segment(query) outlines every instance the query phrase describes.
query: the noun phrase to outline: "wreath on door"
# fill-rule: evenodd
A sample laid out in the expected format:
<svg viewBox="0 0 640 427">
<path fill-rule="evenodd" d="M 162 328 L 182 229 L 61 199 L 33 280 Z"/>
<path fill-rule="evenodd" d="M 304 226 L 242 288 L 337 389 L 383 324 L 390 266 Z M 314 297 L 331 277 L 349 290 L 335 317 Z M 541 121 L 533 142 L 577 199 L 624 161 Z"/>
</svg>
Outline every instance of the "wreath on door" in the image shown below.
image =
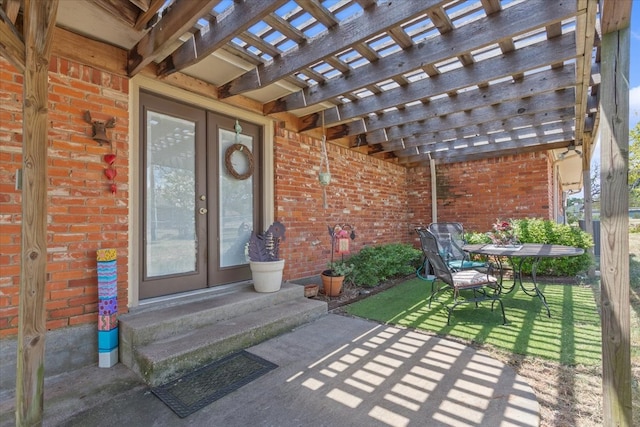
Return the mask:
<svg viewBox="0 0 640 427">
<path fill-rule="evenodd" d="M 254 161 L 253 156 L 251 152 L 248 147 L 240 143 L 235 143 L 228 147 L 225 153 L 225 165 L 230 175 L 239 180 L 243 180 L 247 179 L 252 176 L 254 167 Z M 241 173 L 236 170 L 231 160 L 232 155 L 237 152 L 244 154 L 247 160 L 247 168 L 245 172 Z"/>
</svg>

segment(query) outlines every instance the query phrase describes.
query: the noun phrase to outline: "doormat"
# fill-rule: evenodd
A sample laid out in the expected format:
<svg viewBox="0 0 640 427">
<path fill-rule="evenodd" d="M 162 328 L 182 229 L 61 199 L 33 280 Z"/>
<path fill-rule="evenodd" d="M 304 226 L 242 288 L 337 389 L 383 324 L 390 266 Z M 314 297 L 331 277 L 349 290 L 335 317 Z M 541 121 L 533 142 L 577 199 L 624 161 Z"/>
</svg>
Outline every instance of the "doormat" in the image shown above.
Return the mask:
<svg viewBox="0 0 640 427">
<path fill-rule="evenodd" d="M 189 373 L 180 378 L 154 388 L 151 391 L 176 413 L 182 419 L 256 379 L 278 366 L 244 350 L 237 353 L 232 354 Z"/>
</svg>

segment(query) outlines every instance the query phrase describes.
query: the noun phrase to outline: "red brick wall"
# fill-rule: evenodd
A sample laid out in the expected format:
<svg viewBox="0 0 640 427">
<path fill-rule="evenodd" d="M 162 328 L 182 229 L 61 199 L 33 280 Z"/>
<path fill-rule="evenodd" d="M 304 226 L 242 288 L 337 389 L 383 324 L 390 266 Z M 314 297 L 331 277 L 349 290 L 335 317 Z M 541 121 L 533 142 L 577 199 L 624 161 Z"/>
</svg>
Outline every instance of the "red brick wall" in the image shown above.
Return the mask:
<svg viewBox="0 0 640 427">
<path fill-rule="evenodd" d="M 95 250 L 114 246 L 118 250 L 118 300 L 121 313 L 127 310 L 128 222 L 128 82 L 125 78 L 62 59 L 53 58 L 50 69 L 49 117 L 48 206 L 47 327 L 51 329 L 97 322 L 97 280 Z M 355 253 L 364 246 L 396 242 L 416 242 L 414 226 L 431 222 L 431 188 L 429 166 L 409 169 L 331 144 L 327 144 L 332 180 L 327 189 L 328 209 L 323 208 L 321 187 L 318 180 L 321 155 L 321 141 L 276 127 L 275 144 L 275 217 L 287 225 L 287 239 L 282 246 L 282 254 L 287 260 L 285 279 L 292 279 L 316 274 L 323 270 L 330 259 L 330 240 L 326 226 L 342 223 L 353 224 L 357 236 L 351 247 Z M 439 221 L 462 221 L 468 230 L 488 230 L 495 218 L 552 217 L 552 193 L 551 170 L 545 154 L 524 154 L 489 160 L 437 166 Z M 21 192 L 15 190 L 15 171 L 21 167 L 22 133 L 22 75 L 0 58 L 0 246 L 0 337 L 17 334 L 20 262 Z M 107 131 L 115 144 L 100 146 L 91 139 L 91 127 L 82 118 L 87 109 L 95 119 L 116 118 L 116 127 Z M 107 166 L 102 157 L 113 150 L 116 155 L 118 194 L 112 195 L 103 169 Z"/>
<path fill-rule="evenodd" d="M 285 279 L 298 278 L 317 274 L 325 269 L 331 253 L 330 240 L 327 227 L 339 223 L 348 223 L 354 226 L 357 238 L 352 242 L 352 248 L 356 252 L 365 245 L 376 245 L 394 242 L 409 242 L 407 224 L 406 168 L 386 162 L 328 143 L 327 147 L 332 182 L 326 187 L 328 208 L 323 209 L 322 188 L 318 180 L 321 157 L 321 141 L 277 127 L 275 141 L 275 217 L 287 226 L 286 241 L 280 246 L 286 262 Z"/>
<path fill-rule="evenodd" d="M 127 301 L 128 198 L 128 84 L 127 79 L 83 65 L 54 57 L 51 61 L 49 71 L 50 84 L 49 99 L 48 176 L 47 279 L 46 292 L 47 329 L 55 329 L 72 325 L 97 322 L 97 290 L 96 249 L 114 247 L 118 249 L 118 299 L 120 311 L 126 311 Z M 21 192 L 15 189 L 15 174 L 22 161 L 22 75 L 0 58 L 0 245 L 0 336 L 11 336 L 17 334 L 20 272 Z M 100 146 L 91 139 L 91 126 L 82 119 L 86 110 L 90 111 L 94 119 L 103 120 L 116 117 L 116 127 L 107 131 L 114 144 Z M 113 151 L 118 156 L 115 162 L 117 193 L 112 195 L 104 170 L 106 166 L 102 156 Z"/>
<path fill-rule="evenodd" d="M 408 201 L 408 225 L 412 232 L 416 226 L 424 225 L 425 226 L 432 222 L 432 206 L 431 183 L 431 174 L 430 167 L 419 167 L 408 169 L 407 187 Z M 413 237 L 417 240 L 417 233 Z"/>
<path fill-rule="evenodd" d="M 553 215 L 553 193 L 552 168 L 545 153 L 529 153 L 492 159 L 441 165 L 436 166 L 438 211 L 438 221 L 444 222 L 453 221 L 462 223 L 467 231 L 488 231 L 497 218 L 504 219 L 515 218 L 542 218 L 551 219 Z M 409 172 L 409 200 L 411 221 L 424 224 L 431 223 L 430 168 L 413 168 Z"/>
</svg>

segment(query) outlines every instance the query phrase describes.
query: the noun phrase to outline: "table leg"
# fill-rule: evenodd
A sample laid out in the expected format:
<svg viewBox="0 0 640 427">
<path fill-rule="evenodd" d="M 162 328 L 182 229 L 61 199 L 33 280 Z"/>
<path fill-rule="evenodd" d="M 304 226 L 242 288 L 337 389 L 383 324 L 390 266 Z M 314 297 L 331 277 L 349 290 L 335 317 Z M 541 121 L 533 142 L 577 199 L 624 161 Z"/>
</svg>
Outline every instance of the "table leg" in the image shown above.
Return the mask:
<svg viewBox="0 0 640 427">
<path fill-rule="evenodd" d="M 503 285 L 504 273 L 503 263 L 500 256 L 494 256 L 493 259 L 499 270 L 499 276 L 500 294 L 507 294 L 514 290 L 516 286 L 517 281 L 515 267 L 514 265 L 514 283 L 510 286 Z M 513 264 L 508 256 L 509 263 Z"/>
<path fill-rule="evenodd" d="M 533 287 L 529 289 L 525 288 L 522 282 L 521 275 L 519 273 L 520 279 L 520 287 L 527 295 L 532 296 L 536 296 L 540 299 L 546 310 L 549 318 L 551 318 L 550 309 L 546 301 L 546 298 L 542 292 L 537 285 L 537 280 L 536 276 L 539 263 L 541 259 L 540 257 L 534 257 L 532 265 L 532 277 Z M 521 271 L 522 264 L 524 260 L 524 256 L 520 261 L 519 266 L 519 271 Z"/>
</svg>

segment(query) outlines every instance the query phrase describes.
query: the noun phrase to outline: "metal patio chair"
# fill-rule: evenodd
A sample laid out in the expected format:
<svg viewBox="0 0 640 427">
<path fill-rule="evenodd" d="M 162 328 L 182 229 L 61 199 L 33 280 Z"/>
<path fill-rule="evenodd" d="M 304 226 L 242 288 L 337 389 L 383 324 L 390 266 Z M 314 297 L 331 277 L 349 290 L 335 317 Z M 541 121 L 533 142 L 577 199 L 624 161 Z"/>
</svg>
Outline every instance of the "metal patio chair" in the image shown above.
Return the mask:
<svg viewBox="0 0 640 427">
<path fill-rule="evenodd" d="M 428 229 L 436 238 L 442 254 L 448 266 L 455 271 L 459 271 L 469 269 L 481 269 L 484 271 L 489 268 L 489 264 L 471 260 L 469 254 L 462 249 L 465 243 L 464 238 L 464 229 L 462 224 L 458 222 L 436 222 L 429 225 Z"/>
<path fill-rule="evenodd" d="M 437 293 L 444 289 L 449 288 L 453 290 L 454 303 L 451 307 L 445 306 L 448 311 L 447 323 L 450 324 L 450 318 L 453 311 L 458 305 L 465 303 L 475 303 L 476 308 L 481 301 L 491 301 L 491 310 L 493 311 L 495 302 L 499 303 L 503 319 L 503 324 L 507 323 L 503 305 L 500 296 L 500 285 L 498 279 L 487 272 L 482 272 L 472 269 L 453 271 L 443 259 L 437 239 L 433 233 L 426 229 L 420 228 L 416 230 L 420 236 L 421 246 L 425 257 L 430 265 L 434 278 L 431 282 L 431 293 L 429 297 L 429 308 Z M 469 291 L 473 292 L 473 297 L 464 298 L 460 296 L 461 291 Z M 442 288 L 435 285 L 439 281 L 446 285 Z"/>
</svg>

